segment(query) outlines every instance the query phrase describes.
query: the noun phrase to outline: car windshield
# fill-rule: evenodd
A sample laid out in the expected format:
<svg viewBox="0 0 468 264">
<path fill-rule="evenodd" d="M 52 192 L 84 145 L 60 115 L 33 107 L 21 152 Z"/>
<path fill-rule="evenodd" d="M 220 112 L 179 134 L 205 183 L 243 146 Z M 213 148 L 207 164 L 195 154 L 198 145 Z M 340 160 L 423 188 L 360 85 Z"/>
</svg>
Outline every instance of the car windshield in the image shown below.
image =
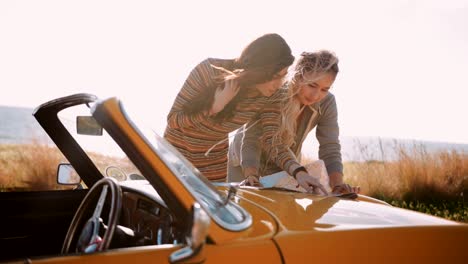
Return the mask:
<svg viewBox="0 0 468 264">
<path fill-rule="evenodd" d="M 67 108 L 59 112 L 58 117 L 70 134 L 81 147 L 103 176 L 115 178 L 118 181 L 122 181 L 134 179 L 142 179 L 141 174 L 134 164 L 130 161 L 128 157 L 107 132 L 106 129 L 102 130 L 102 135 L 89 135 L 85 133 L 78 133 L 78 119 L 82 117 L 86 117 L 90 118 L 89 107 L 85 105 L 79 105 Z"/>
<path fill-rule="evenodd" d="M 242 230 L 248 227 L 251 223 L 251 216 L 241 207 L 230 201 L 226 201 L 226 197 L 219 192 L 186 158 L 169 143 L 154 132 L 149 133 L 144 133 L 149 142 L 152 144 L 159 157 L 166 163 L 174 174 L 181 180 L 184 185 L 197 199 L 213 218 L 217 223 L 230 230 Z"/>
<path fill-rule="evenodd" d="M 142 122 L 135 122 L 131 122 L 135 126 L 136 130 L 152 147 L 157 154 L 196 199 L 203 206 L 216 222 L 225 228 L 231 230 L 242 230 L 248 227 L 251 223 L 251 216 L 241 207 L 230 201 L 226 201 L 226 196 L 220 192 L 184 157 L 169 143 Z M 77 119 L 84 116 L 89 116 L 89 108 L 85 105 L 79 105 L 65 109 L 59 113 L 59 118 L 70 133 L 83 149 L 94 164 L 104 176 L 112 177 L 120 181 L 130 180 L 147 179 L 147 175 L 143 175 L 104 128 L 101 135 L 97 135 L 82 133 L 77 133 Z"/>
</svg>

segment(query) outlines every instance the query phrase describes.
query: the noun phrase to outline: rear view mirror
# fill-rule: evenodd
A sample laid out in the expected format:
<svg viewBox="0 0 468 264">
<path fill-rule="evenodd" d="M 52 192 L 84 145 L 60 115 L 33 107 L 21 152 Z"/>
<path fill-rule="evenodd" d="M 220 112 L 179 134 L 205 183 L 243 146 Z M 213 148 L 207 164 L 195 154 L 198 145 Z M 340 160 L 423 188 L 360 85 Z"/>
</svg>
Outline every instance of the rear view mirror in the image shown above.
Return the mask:
<svg viewBox="0 0 468 264">
<path fill-rule="evenodd" d="M 71 165 L 67 163 L 62 163 L 58 165 L 57 176 L 57 181 L 59 184 L 68 185 L 76 185 L 80 184 L 81 180 L 80 176 L 77 173 Z"/>
<path fill-rule="evenodd" d="M 76 121 L 76 123 L 77 133 L 81 135 L 88 135 L 101 136 L 103 133 L 103 129 L 97 121 L 91 116 L 77 116 Z"/>
</svg>

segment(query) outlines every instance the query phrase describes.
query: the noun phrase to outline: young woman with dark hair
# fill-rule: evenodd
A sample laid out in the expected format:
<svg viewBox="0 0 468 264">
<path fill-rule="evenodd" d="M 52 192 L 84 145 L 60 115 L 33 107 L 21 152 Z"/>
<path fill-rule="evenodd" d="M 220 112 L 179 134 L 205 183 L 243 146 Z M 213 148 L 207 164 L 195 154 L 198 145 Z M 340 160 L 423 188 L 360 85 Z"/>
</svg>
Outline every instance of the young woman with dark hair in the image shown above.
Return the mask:
<svg viewBox="0 0 468 264">
<path fill-rule="evenodd" d="M 236 59 L 218 59 L 210 58 L 203 61 L 193 69 L 176 98 L 168 116 L 166 129 L 164 137 L 174 146 L 210 180 L 217 181 L 225 181 L 227 168 L 228 134 L 250 121 L 263 107 L 275 99 L 276 92 L 283 83 L 283 78 L 287 73 L 287 69 L 294 61 L 290 48 L 284 39 L 277 34 L 266 34 L 251 42 Z"/>
</svg>

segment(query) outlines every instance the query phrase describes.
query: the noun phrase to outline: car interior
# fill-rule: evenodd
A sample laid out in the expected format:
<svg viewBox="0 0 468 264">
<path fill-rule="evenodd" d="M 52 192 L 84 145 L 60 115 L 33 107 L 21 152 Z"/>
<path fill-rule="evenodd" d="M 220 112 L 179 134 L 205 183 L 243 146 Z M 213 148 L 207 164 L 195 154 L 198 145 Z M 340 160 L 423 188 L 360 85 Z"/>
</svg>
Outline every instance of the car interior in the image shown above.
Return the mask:
<svg viewBox="0 0 468 264">
<path fill-rule="evenodd" d="M 62 250 L 65 238 L 73 218 L 89 190 L 86 189 L 77 189 L 73 190 L 47 191 L 0 192 L 0 206 L 3 210 L 0 227 L 0 247 L 3 251 L 0 255 L 0 261 L 20 259 L 39 256 L 60 255 Z M 161 200 L 157 201 L 134 189 L 122 186 L 122 202 L 116 227 L 108 249 L 112 249 L 148 245 L 175 244 L 183 243 L 185 236 L 183 230 Z M 97 202 L 97 197 L 91 197 L 90 206 L 86 208 L 68 253 L 75 254 L 80 252 L 77 243 L 78 237 L 83 236 L 86 221 L 91 218 Z M 99 234 L 101 238 L 107 227 L 109 211 L 109 195 L 105 201 L 101 216 Z"/>
<path fill-rule="evenodd" d="M 178 222 L 152 186 L 138 173 L 124 173 L 124 180 L 132 181 L 139 184 L 139 188 L 117 183 L 120 179 L 116 176 L 124 169 L 106 165 L 105 169 L 100 168 L 101 164 L 95 164 L 88 158 L 94 154 L 86 154 L 70 134 L 70 130 L 79 130 L 79 126 L 69 129 L 67 124 L 71 120 L 61 119 L 58 114 L 64 109 L 74 105 L 83 107 L 89 112 L 90 104 L 98 99 L 94 95 L 80 94 L 46 103 L 38 107 L 33 114 L 69 162 L 76 165 L 75 171 L 82 179 L 74 185 L 63 186 L 52 190 L 19 190 L 8 192 L 0 192 L 0 207 L 2 211 L 0 222 L 0 261 L 23 259 L 32 257 L 89 252 L 91 247 L 81 246 L 92 244 L 89 228 L 97 230 L 100 238 L 110 237 L 105 249 L 111 249 L 149 245 L 174 244 L 185 243 L 185 223 Z M 115 178 L 115 184 L 119 190 L 119 195 L 103 195 L 102 204 L 99 195 L 104 191 L 100 189 L 90 195 L 96 183 L 109 178 Z M 92 125 L 92 119 L 79 117 L 81 121 Z M 114 232 L 107 232 L 110 220 L 114 228 Z M 60 169 L 64 167 L 59 165 L 57 171 L 57 181 L 59 182 Z M 114 204 L 114 196 L 119 196 L 119 204 Z M 88 224 L 91 219 L 99 219 L 92 225 Z M 82 134 L 90 134 L 96 131 L 84 131 Z M 141 192 L 142 187 L 152 194 Z M 70 229 L 77 231 L 70 236 Z M 67 249 L 63 249 L 68 242 Z M 86 188 L 87 183 L 91 189 Z"/>
</svg>

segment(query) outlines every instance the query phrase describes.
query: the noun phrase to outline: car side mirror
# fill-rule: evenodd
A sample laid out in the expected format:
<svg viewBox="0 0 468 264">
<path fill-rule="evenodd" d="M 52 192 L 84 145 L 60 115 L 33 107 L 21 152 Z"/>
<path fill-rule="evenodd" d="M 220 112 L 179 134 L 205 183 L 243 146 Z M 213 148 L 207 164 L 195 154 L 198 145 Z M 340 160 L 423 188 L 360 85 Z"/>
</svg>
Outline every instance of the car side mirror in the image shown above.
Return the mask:
<svg viewBox="0 0 468 264">
<path fill-rule="evenodd" d="M 169 258 L 170 263 L 182 263 L 187 260 L 191 263 L 201 263 L 205 261 L 204 247 L 207 236 L 210 223 L 210 219 L 206 212 L 201 207 L 198 203 L 195 203 L 192 208 L 192 223 L 190 231 L 189 237 L 187 237 L 187 246 L 180 249 L 172 253 Z"/>
<path fill-rule="evenodd" d="M 57 181 L 59 184 L 68 185 L 76 185 L 80 184 L 81 180 L 80 176 L 78 174 L 71 165 L 71 164 L 66 163 L 62 163 L 58 165 L 57 174 Z"/>
<path fill-rule="evenodd" d="M 81 135 L 84 135 L 99 136 L 103 135 L 103 129 L 101 125 L 91 116 L 77 116 L 76 119 L 76 123 L 77 133 Z"/>
</svg>

